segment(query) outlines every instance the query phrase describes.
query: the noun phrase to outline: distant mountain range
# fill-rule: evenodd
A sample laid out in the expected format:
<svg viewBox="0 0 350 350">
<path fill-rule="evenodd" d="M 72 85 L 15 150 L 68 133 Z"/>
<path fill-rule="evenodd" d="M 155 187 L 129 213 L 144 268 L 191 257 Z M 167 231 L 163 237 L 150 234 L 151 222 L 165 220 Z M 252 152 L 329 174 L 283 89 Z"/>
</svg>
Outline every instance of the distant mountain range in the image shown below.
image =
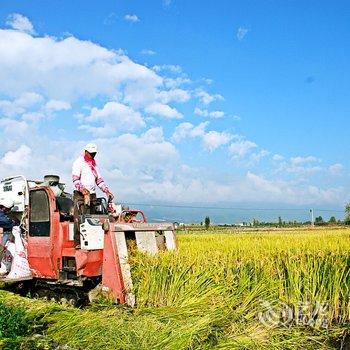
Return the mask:
<svg viewBox="0 0 350 350">
<path fill-rule="evenodd" d="M 143 210 L 150 221 L 162 222 L 161 221 L 192 223 L 197 223 L 204 222 L 204 217 L 209 216 L 212 223 L 221 224 L 238 224 L 244 222 L 251 222 L 255 219 L 260 221 L 271 222 L 278 222 L 280 216 L 283 221 L 309 221 L 311 217 L 310 210 L 312 208 L 314 212 L 314 218 L 321 216 L 327 222 L 331 216 L 335 216 L 338 221 L 344 219 L 344 208 L 340 206 L 320 206 L 312 205 L 296 206 L 280 203 L 189 203 L 146 203 L 127 203 L 132 208 L 137 208 Z"/>
</svg>

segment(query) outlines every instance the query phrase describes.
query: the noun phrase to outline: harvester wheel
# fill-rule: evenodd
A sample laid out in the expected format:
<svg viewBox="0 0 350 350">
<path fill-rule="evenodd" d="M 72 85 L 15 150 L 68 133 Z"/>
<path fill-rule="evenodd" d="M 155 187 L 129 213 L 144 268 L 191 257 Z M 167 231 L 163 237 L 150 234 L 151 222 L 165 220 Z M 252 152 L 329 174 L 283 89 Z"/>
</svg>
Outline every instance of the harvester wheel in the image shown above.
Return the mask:
<svg viewBox="0 0 350 350">
<path fill-rule="evenodd" d="M 78 302 L 76 298 L 67 296 L 68 297 L 64 297 L 60 298 L 60 304 L 65 305 L 63 306 L 67 306 L 76 307 L 78 303 Z"/>
<path fill-rule="evenodd" d="M 64 305 L 64 306 L 68 305 L 68 301 L 67 298 L 63 297 L 61 297 L 60 300 L 60 304 Z"/>
<path fill-rule="evenodd" d="M 62 292 L 61 298 L 60 299 L 60 303 L 64 305 L 69 306 L 76 307 L 79 303 L 79 297 L 76 293 L 68 292 Z"/>
<path fill-rule="evenodd" d="M 59 297 L 56 295 L 54 291 L 49 290 L 48 293 L 48 300 L 52 302 L 59 302 Z"/>
<path fill-rule="evenodd" d="M 50 290 L 44 289 L 40 289 L 36 290 L 33 294 L 33 297 L 36 299 L 40 299 L 45 301 L 49 301 L 50 300 L 49 291 Z"/>
</svg>

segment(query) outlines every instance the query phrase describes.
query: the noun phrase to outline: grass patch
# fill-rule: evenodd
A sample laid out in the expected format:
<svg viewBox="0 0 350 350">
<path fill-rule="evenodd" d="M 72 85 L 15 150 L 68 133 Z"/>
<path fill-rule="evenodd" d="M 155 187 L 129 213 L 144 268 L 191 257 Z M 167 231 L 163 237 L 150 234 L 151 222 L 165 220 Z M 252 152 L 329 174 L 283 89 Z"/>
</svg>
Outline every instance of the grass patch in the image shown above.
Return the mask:
<svg viewBox="0 0 350 350">
<path fill-rule="evenodd" d="M 28 335 L 30 331 L 30 326 L 26 318 L 26 314 L 24 309 L 20 307 L 20 308 L 13 306 L 7 306 L 4 302 L 0 300 L 0 338 L 16 338 L 16 337 Z"/>
</svg>

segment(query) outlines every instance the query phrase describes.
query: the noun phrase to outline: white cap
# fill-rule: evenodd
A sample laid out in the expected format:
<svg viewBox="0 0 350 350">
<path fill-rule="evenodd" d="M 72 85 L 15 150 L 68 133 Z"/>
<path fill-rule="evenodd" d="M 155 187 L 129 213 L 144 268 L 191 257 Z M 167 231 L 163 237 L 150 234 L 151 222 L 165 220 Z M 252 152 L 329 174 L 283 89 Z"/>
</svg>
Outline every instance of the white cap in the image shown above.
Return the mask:
<svg viewBox="0 0 350 350">
<path fill-rule="evenodd" d="M 97 145 L 93 143 L 90 143 L 86 145 L 84 149 L 85 150 L 89 152 L 90 153 L 97 153 Z"/>
<path fill-rule="evenodd" d="M 0 206 L 2 206 L 9 209 L 13 207 L 14 205 L 14 201 L 12 199 L 8 198 L 1 198 L 0 201 Z"/>
</svg>

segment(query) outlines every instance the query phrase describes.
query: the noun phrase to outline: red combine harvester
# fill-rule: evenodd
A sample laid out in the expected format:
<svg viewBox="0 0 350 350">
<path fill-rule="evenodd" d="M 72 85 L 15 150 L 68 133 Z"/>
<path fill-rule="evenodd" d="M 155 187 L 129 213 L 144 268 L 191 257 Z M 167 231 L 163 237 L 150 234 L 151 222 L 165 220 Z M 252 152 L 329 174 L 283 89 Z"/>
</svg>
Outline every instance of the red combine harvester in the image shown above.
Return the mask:
<svg viewBox="0 0 350 350">
<path fill-rule="evenodd" d="M 117 303 L 133 306 L 135 302 L 130 266 L 128 261 L 129 247 L 137 247 L 138 251 L 155 254 L 160 251 L 176 249 L 176 239 L 172 223 L 149 223 L 141 210 L 122 210 L 120 206 L 114 206 L 118 209 L 111 215 L 107 209 L 107 204 L 105 198 L 98 198 L 92 205 L 94 214 L 81 215 L 79 219 L 81 243 L 81 249 L 75 249 L 73 237 L 73 202 L 70 194 L 64 191 L 64 186 L 59 180 L 59 176 L 49 175 L 44 177 L 44 181 L 31 181 L 22 176 L 14 176 L 3 179 L 0 183 L 0 198 L 7 197 L 11 198 L 15 203 L 12 213 L 21 223 L 23 236 L 27 243 L 28 260 L 32 274 L 32 278 L 16 281 L 2 281 L 6 284 L 10 284 L 21 292 L 28 293 L 36 297 L 67 302 L 72 305 L 86 304 L 95 291 L 100 292 Z"/>
</svg>

